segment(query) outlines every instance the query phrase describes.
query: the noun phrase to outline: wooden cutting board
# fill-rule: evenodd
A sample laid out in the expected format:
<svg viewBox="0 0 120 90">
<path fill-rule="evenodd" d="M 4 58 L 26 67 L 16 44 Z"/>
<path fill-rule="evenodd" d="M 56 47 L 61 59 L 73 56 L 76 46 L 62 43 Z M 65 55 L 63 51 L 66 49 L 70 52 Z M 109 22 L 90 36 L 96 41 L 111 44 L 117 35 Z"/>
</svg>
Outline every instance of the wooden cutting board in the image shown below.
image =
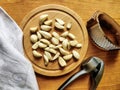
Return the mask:
<svg viewBox="0 0 120 90">
<path fill-rule="evenodd" d="M 36 72 L 43 75 L 48 76 L 60 76 L 68 73 L 75 69 L 77 66 L 81 64 L 82 60 L 83 60 L 87 50 L 88 44 L 88 38 L 87 31 L 84 24 L 83 23 L 81 18 L 75 12 L 68 8 L 60 5 L 51 4 L 49 5 L 45 5 L 37 8 L 32 11 L 27 15 L 25 17 L 22 21 L 21 27 L 23 31 L 24 35 L 23 41 L 25 53 L 28 59 L 32 62 L 35 72 Z M 83 45 L 81 49 L 77 49 L 80 55 L 80 59 L 77 61 L 76 61 L 73 59 L 68 62 L 67 61 L 67 66 L 65 68 L 61 68 L 59 65 L 57 60 L 53 62 L 50 62 L 47 67 L 46 65 L 45 67 L 43 58 L 37 59 L 33 57 L 32 52 L 32 43 L 30 41 L 30 36 L 31 34 L 29 28 L 35 26 L 39 26 L 39 19 L 40 15 L 44 15 L 42 14 L 47 14 L 49 15 L 48 19 L 52 19 L 54 24 L 55 19 L 55 18 L 59 18 L 63 20 L 65 23 L 72 22 L 72 27 L 69 32 L 74 34 L 76 36 L 76 40 Z M 50 33 L 54 31 L 58 32 L 57 33 L 61 34 L 62 33 L 54 29 L 54 25 L 53 23 L 52 26 L 53 27 Z M 39 52 L 43 53 L 43 51 L 41 51 Z M 67 31 L 66 29 L 63 31 Z"/>
</svg>

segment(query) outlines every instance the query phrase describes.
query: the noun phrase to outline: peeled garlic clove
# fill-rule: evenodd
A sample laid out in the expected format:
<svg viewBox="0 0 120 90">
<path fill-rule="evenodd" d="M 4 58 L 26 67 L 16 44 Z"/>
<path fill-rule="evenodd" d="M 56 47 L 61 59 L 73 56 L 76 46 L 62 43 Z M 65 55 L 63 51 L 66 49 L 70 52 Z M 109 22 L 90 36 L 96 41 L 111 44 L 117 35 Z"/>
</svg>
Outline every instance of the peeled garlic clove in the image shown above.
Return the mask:
<svg viewBox="0 0 120 90">
<path fill-rule="evenodd" d="M 58 45 L 59 44 L 59 40 L 57 39 L 58 38 L 52 37 L 51 41 L 54 45 Z"/>
<path fill-rule="evenodd" d="M 52 34 L 55 38 L 59 39 L 60 37 L 58 33 L 54 32 L 52 32 Z"/>
<path fill-rule="evenodd" d="M 67 37 L 69 33 L 70 32 L 66 31 L 60 35 L 63 37 Z"/>
<path fill-rule="evenodd" d="M 46 47 L 45 50 L 51 53 L 56 54 L 58 52 L 52 48 L 48 47 Z"/>
<path fill-rule="evenodd" d="M 77 48 L 81 48 L 82 46 L 83 45 L 79 43 L 76 45 Z"/>
<path fill-rule="evenodd" d="M 56 49 L 56 46 L 52 44 L 50 44 L 49 47 L 55 49 Z"/>
<path fill-rule="evenodd" d="M 50 48 L 51 47 L 48 47 L 44 48 L 44 50 L 49 52 Z"/>
<path fill-rule="evenodd" d="M 58 29 L 63 30 L 64 28 L 64 26 L 63 26 L 57 22 L 55 22 L 55 27 Z"/>
<path fill-rule="evenodd" d="M 35 33 L 38 29 L 38 26 L 34 26 L 36 27 L 30 27 L 30 31 L 31 33 Z"/>
<path fill-rule="evenodd" d="M 38 46 L 40 47 L 38 48 L 46 48 L 47 46 L 47 45 L 40 42 L 39 42 Z"/>
<path fill-rule="evenodd" d="M 52 61 L 52 56 L 49 52 L 45 51 L 44 53 L 50 61 L 51 59 Z"/>
<path fill-rule="evenodd" d="M 59 57 L 58 61 L 60 66 L 63 67 L 67 66 L 67 64 L 65 60 L 61 57 Z"/>
<path fill-rule="evenodd" d="M 66 39 L 64 37 L 60 37 L 59 40 L 61 42 Z"/>
<path fill-rule="evenodd" d="M 54 54 L 58 53 L 57 52 L 57 51 L 51 48 L 50 47 L 49 52 L 50 52 Z"/>
<path fill-rule="evenodd" d="M 43 56 L 41 55 L 43 54 L 41 54 L 35 50 L 32 51 L 34 57 L 38 58 Z"/>
<path fill-rule="evenodd" d="M 78 52 L 74 50 L 73 49 L 72 53 L 75 59 L 79 60 L 80 56 Z"/>
<path fill-rule="evenodd" d="M 47 56 L 45 55 L 43 55 L 44 61 L 45 66 L 47 66 L 49 62 L 49 60 Z"/>
<path fill-rule="evenodd" d="M 49 25 L 49 27 L 52 23 L 52 20 L 48 20 L 44 22 L 45 25 Z"/>
<path fill-rule="evenodd" d="M 40 18 L 40 25 L 44 23 L 43 22 L 47 20 L 48 18 L 48 14 L 43 14 L 45 15 L 41 15 Z"/>
<path fill-rule="evenodd" d="M 50 41 L 49 41 L 46 39 L 40 39 L 41 42 L 47 45 L 50 45 Z"/>
<path fill-rule="evenodd" d="M 71 48 L 70 42 L 68 42 L 68 44 L 67 49 L 70 50 Z"/>
<path fill-rule="evenodd" d="M 32 49 L 37 49 L 38 47 L 39 42 L 37 42 L 32 45 Z"/>
<path fill-rule="evenodd" d="M 51 26 L 43 25 L 41 25 L 41 29 L 45 31 L 49 31 L 53 28 Z"/>
<path fill-rule="evenodd" d="M 66 61 L 71 59 L 73 55 L 71 54 L 63 56 L 63 59 L 66 60 Z"/>
<path fill-rule="evenodd" d="M 38 31 L 37 33 L 37 34 L 39 41 L 42 37 L 40 33 Z"/>
<path fill-rule="evenodd" d="M 68 49 L 68 40 L 66 38 L 64 41 L 63 39 L 62 45 L 63 49 Z"/>
<path fill-rule="evenodd" d="M 53 57 L 52 61 L 56 60 L 60 55 L 60 53 L 58 51 L 54 57 Z"/>
<path fill-rule="evenodd" d="M 69 30 L 70 30 L 72 26 L 72 23 L 67 23 L 66 27 L 68 31 Z"/>
<path fill-rule="evenodd" d="M 71 41 L 69 42 L 71 46 L 75 47 L 78 43 L 76 40 Z"/>
<path fill-rule="evenodd" d="M 32 43 L 36 43 L 38 40 L 38 38 L 36 34 L 32 34 L 30 37 L 30 39 Z"/>
<path fill-rule="evenodd" d="M 61 19 L 57 18 L 55 19 L 60 25 L 64 25 L 66 23 Z"/>
<path fill-rule="evenodd" d="M 69 38 L 74 39 L 75 39 L 75 36 L 71 33 L 68 34 Z"/>
<path fill-rule="evenodd" d="M 55 49 L 58 49 L 62 47 L 62 45 L 60 44 L 56 46 Z"/>
<path fill-rule="evenodd" d="M 61 54 L 64 55 L 68 55 L 70 53 L 62 48 L 59 48 Z"/>
<path fill-rule="evenodd" d="M 53 36 L 49 33 L 45 31 L 39 31 L 44 38 L 49 39 Z"/>
</svg>

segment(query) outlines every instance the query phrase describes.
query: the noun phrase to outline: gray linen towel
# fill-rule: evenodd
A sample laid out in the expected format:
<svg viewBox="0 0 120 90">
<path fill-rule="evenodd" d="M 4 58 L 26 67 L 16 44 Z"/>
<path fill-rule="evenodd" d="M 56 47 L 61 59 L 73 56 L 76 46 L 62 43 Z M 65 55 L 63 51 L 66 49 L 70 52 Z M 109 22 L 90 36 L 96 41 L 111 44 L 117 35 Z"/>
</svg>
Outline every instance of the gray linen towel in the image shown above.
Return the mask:
<svg viewBox="0 0 120 90">
<path fill-rule="evenodd" d="M 25 58 L 23 50 L 22 39 L 23 35 L 22 31 L 19 27 L 9 15 L 0 7 L 0 90 L 39 90 L 38 87 L 36 79 L 31 63 Z"/>
</svg>

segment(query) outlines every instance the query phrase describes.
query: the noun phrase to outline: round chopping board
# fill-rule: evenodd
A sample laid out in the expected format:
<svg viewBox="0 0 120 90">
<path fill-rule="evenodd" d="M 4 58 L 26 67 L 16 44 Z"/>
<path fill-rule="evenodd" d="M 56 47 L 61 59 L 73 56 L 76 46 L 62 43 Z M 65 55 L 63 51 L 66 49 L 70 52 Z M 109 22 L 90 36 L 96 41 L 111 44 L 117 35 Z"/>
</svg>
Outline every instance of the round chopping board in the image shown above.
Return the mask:
<svg viewBox="0 0 120 90">
<path fill-rule="evenodd" d="M 60 76 L 66 74 L 70 72 L 80 65 L 87 51 L 88 43 L 88 36 L 86 28 L 82 21 L 82 20 L 75 12 L 68 8 L 60 5 L 49 4 L 51 5 L 45 5 L 37 8 L 32 11 L 22 20 L 21 27 L 23 31 L 24 36 L 23 39 L 23 44 L 25 53 L 27 57 L 31 62 L 35 71 L 36 72 L 43 75 L 48 76 Z M 75 35 L 78 42 L 82 44 L 82 48 L 76 50 L 78 51 L 80 55 L 80 59 L 78 60 L 74 60 L 74 58 L 71 60 L 67 62 L 67 66 L 63 68 L 60 67 L 57 60 L 56 60 L 53 62 L 49 62 L 48 66 L 46 66 L 45 67 L 43 58 L 34 58 L 34 56 L 32 54 L 32 44 L 30 40 L 30 35 L 31 35 L 30 31 L 30 27 L 39 26 L 39 17 L 44 14 L 49 14 L 48 19 L 53 19 L 51 20 L 55 21 L 55 18 L 59 18 L 63 20 L 66 23 L 64 24 L 71 22 L 72 24 L 72 28 L 68 31 L 71 33 Z M 55 30 L 56 29 L 52 28 L 51 32 Z M 43 53 L 43 51 L 40 51 L 40 53 Z M 57 32 L 60 34 L 61 34 L 61 32 Z M 51 26 L 54 27 L 54 24 Z M 63 31 L 67 31 L 66 29 Z"/>
</svg>

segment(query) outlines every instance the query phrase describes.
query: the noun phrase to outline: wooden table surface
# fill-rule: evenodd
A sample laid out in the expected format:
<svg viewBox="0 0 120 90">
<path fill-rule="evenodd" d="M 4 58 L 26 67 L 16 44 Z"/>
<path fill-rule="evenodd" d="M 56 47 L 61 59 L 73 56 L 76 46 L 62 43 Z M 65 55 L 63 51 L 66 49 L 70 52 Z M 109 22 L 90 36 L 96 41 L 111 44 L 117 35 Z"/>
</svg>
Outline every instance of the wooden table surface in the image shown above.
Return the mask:
<svg viewBox="0 0 120 90">
<path fill-rule="evenodd" d="M 120 24 L 120 0 L 72 0 L 74 1 L 70 0 L 0 0 L 0 6 L 2 6 L 8 13 L 17 23 L 19 26 L 21 22 L 25 15 L 35 8 L 41 6 L 41 5 L 52 4 L 58 4 L 66 6 L 71 9 L 75 11 L 83 20 L 86 25 L 86 22 L 90 17 L 96 10 L 100 10 L 107 13 L 108 14 L 112 17 Z M 87 53 L 85 58 L 86 58 L 90 56 L 96 56 L 102 59 L 105 63 L 105 68 L 104 72 L 103 77 L 97 89 L 98 90 L 120 90 L 120 53 L 119 51 L 115 51 L 107 52 L 101 50 L 94 46 L 89 39 L 89 45 Z M 78 68 L 66 75 L 58 77 L 48 77 L 36 74 L 37 79 L 40 90 L 57 90 L 58 87 L 68 78 L 76 72 L 80 70 L 79 66 Z M 67 87 L 65 90 L 88 90 L 89 86 L 89 76 L 87 75 L 79 78 Z"/>
</svg>

